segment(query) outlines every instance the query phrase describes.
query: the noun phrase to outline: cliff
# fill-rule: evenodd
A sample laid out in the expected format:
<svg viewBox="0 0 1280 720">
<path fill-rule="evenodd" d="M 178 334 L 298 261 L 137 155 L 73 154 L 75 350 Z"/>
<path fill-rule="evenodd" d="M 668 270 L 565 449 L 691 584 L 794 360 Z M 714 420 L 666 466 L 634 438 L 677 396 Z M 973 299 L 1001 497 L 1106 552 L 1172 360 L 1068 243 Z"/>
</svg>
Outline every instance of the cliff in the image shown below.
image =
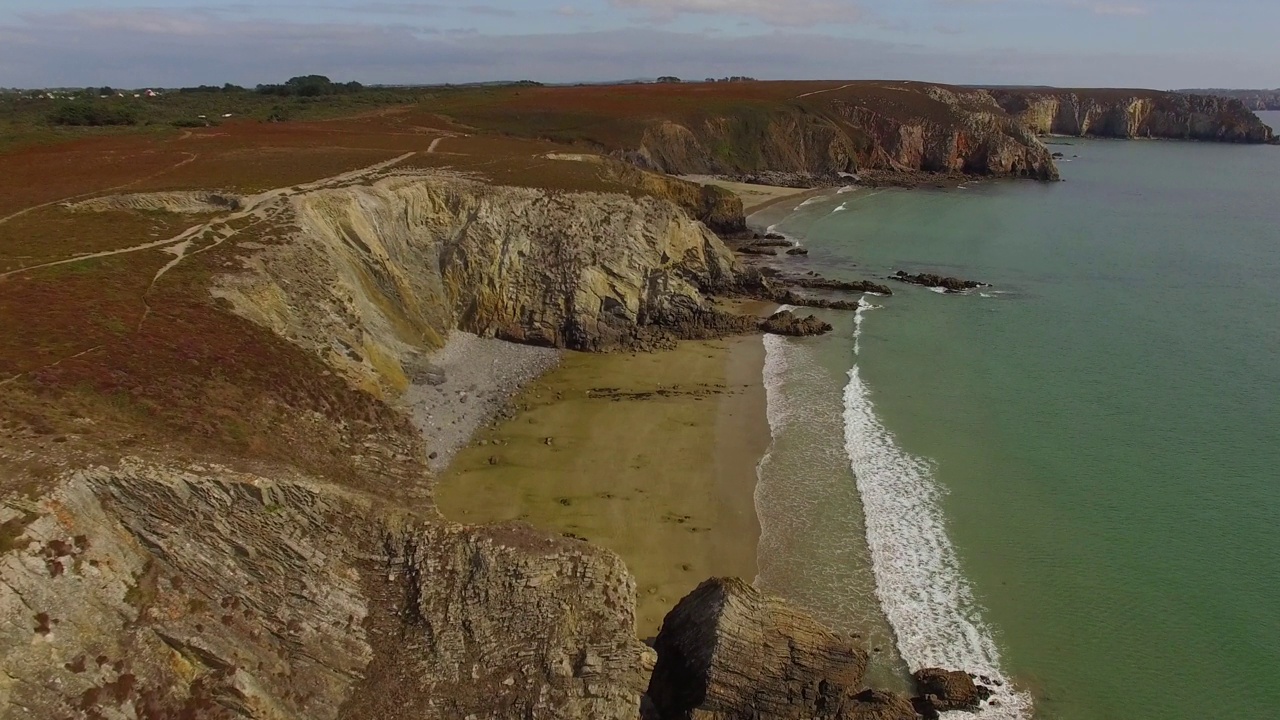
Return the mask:
<svg viewBox="0 0 1280 720">
<path fill-rule="evenodd" d="M 1152 138 L 1240 143 L 1267 143 L 1274 139 L 1274 132 L 1238 100 L 1211 96 L 1135 90 L 993 90 L 992 94 L 1002 107 L 1036 133 L 1085 137 L 1126 138 Z"/>
<path fill-rule="evenodd" d="M 240 314 L 324 358 L 357 386 L 394 396 L 422 369 L 421 353 L 440 346 L 452 328 L 535 345 L 596 351 L 663 345 L 674 339 L 750 329 L 749 323 L 718 313 L 704 294 L 733 284 L 736 260 L 719 238 L 672 203 L 655 198 L 595 193 L 556 193 L 534 189 L 496 187 L 457 177 L 432 175 L 383 178 L 371 185 L 322 190 L 293 197 L 287 210 L 297 228 L 288 241 L 271 245 L 244 260 L 248 272 L 227 276 L 214 291 Z"/>
<path fill-rule="evenodd" d="M 797 105 L 760 111 L 743 110 L 694 122 L 660 121 L 647 128 L 637 146 L 622 154 L 639 165 L 673 174 L 743 175 L 764 172 L 790 173 L 822 180 L 835 180 L 842 174 L 876 171 L 919 173 L 958 173 L 1052 180 L 1059 176 L 1047 149 L 984 93 L 929 85 L 898 84 L 832 91 L 802 99 Z"/>
<path fill-rule="evenodd" d="M 618 558 L 601 549 L 515 527 L 465 528 L 403 511 L 381 498 L 297 476 L 266 477 L 208 464 L 181 466 L 134 460 L 75 473 L 22 501 L 11 500 L 0 510 L 3 544 L 0 563 L 0 611 L 7 620 L 0 630 L 0 712 L 6 718 L 255 718 L 259 720 L 322 720 L 342 717 L 452 720 L 468 716 L 631 720 L 637 714 L 649 652 L 634 636 L 635 584 Z"/>
<path fill-rule="evenodd" d="M 1240 100 L 1250 111 L 1280 111 L 1280 89 L 1262 90 L 1218 89 L 1188 89 L 1177 91 L 1186 94 L 1205 95 Z"/>
</svg>

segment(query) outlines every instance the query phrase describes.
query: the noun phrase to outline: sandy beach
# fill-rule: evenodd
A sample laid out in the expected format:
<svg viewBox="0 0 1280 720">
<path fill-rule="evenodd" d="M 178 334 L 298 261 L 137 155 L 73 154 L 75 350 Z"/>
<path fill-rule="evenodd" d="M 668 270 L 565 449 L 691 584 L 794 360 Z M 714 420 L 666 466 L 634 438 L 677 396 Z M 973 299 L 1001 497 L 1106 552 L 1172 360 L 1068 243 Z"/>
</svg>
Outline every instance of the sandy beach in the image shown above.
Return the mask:
<svg viewBox="0 0 1280 720">
<path fill-rule="evenodd" d="M 714 575 L 754 579 L 759 531 L 753 504 L 757 462 L 770 443 L 761 370 L 765 351 L 758 335 L 707 342 L 686 342 L 674 351 L 650 354 L 566 354 L 559 367 L 527 385 L 515 401 L 515 418 L 482 428 L 439 480 L 435 496 L 442 512 L 451 520 L 471 524 L 518 520 L 556 532 L 577 536 L 618 552 L 636 578 L 639 590 L 637 632 L 642 638 L 655 635 L 666 612 L 701 581 Z"/>
<path fill-rule="evenodd" d="M 830 188 L 810 189 L 751 184 L 721 179 L 714 176 L 691 175 L 682 177 L 682 179 L 706 185 L 713 185 L 730 191 L 742 199 L 745 213 L 749 215 L 788 198 L 800 199 L 815 192 L 820 192 Z"/>
</svg>

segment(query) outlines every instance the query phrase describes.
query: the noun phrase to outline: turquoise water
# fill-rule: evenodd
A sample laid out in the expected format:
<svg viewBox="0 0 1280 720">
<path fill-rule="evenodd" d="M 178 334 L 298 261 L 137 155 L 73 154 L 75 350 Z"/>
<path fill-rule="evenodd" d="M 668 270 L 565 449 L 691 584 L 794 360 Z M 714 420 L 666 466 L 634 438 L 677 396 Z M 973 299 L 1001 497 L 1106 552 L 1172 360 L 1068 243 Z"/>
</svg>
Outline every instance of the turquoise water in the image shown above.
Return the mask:
<svg viewBox="0 0 1280 720">
<path fill-rule="evenodd" d="M 818 340 L 772 340 L 767 374 L 776 447 L 762 467 L 757 499 L 763 527 L 760 586 L 806 604 L 825 619 L 887 644 L 877 671 L 883 678 L 924 664 L 948 664 L 1013 682 L 989 717 L 1025 717 L 1029 700 L 1037 717 L 1076 719 L 1268 716 L 1280 703 L 1280 553 L 1280 148 L 1149 142 L 1081 141 L 1053 148 L 1066 153 L 1063 184 L 981 183 L 950 191 L 855 191 L 819 200 L 771 222 L 812 250 L 803 267 L 849 278 L 882 277 L 898 269 L 935 272 L 992 282 L 992 288 L 959 297 L 901 285 L 861 314 L 827 312 L 838 332 Z"/>
</svg>

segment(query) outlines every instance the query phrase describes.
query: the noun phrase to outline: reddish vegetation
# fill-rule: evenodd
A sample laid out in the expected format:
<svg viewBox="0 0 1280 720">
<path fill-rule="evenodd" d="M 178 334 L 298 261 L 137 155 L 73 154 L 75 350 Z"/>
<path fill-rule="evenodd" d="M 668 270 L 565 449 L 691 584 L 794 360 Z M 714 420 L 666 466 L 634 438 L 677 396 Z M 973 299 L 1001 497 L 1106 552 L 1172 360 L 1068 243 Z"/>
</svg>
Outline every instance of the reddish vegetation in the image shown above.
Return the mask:
<svg viewBox="0 0 1280 720">
<path fill-rule="evenodd" d="M 558 189 L 642 192 L 606 164 L 548 159 L 550 152 L 574 152 L 569 143 L 629 147 L 653 118 L 705 118 L 721 112 L 825 111 L 832 96 L 860 102 L 873 98 L 888 112 L 916 112 L 902 103 L 933 102 L 884 84 L 835 82 L 633 86 L 618 88 L 507 88 L 441 95 L 438 100 L 342 120 L 275 124 L 241 121 L 211 128 L 162 134 L 98 136 L 0 154 L 0 277 L 0 351 L 0 441 L 42 444 L 52 440 L 91 440 L 79 445 L 101 449 L 119 443 L 148 447 L 171 442 L 218 456 L 283 461 L 334 477 L 372 460 L 359 457 L 366 439 L 379 435 L 381 447 L 411 450 L 412 434 L 399 414 L 327 372 L 322 360 L 216 305 L 207 289 L 215 273 L 235 271 L 236 241 L 189 258 L 151 287 L 156 270 L 174 257 L 155 249 L 41 268 L 35 266 L 97 252 L 129 248 L 171 237 L 207 217 L 138 211 L 90 212 L 69 210 L 60 203 L 99 194 L 209 188 L 244 193 L 299 185 L 416 151 L 407 165 L 447 168 L 501 183 Z M 241 229 L 235 240 L 269 241 L 272 228 Z"/>
<path fill-rule="evenodd" d="M 0 414 L 9 419 L 0 430 L 8 440 L 86 437 L 98 448 L 117 443 L 149 448 L 176 442 L 192 450 L 228 457 L 281 461 L 329 476 L 348 474 L 359 461 L 352 450 L 374 435 L 409 437 L 404 421 L 385 405 L 326 372 L 323 362 L 215 304 L 207 289 L 214 272 L 227 272 L 237 250 L 230 243 L 185 261 L 149 290 L 154 274 L 174 256 L 150 250 L 20 272 L 0 280 Z M 435 117 L 384 113 L 363 119 L 281 125 L 246 123 L 166 137 L 101 137 L 0 155 L 0 218 L 47 203 L 0 223 L 0 273 L 92 252 L 128 248 L 172 236 L 206 219 L 198 216 L 134 211 L 99 213 L 69 211 L 54 201 L 95 194 L 201 188 L 254 191 L 306 182 L 368 166 L 411 150 L 425 150 L 438 134 L 428 130 Z M 242 239 L 265 240 L 252 230 L 241 230 Z"/>
</svg>

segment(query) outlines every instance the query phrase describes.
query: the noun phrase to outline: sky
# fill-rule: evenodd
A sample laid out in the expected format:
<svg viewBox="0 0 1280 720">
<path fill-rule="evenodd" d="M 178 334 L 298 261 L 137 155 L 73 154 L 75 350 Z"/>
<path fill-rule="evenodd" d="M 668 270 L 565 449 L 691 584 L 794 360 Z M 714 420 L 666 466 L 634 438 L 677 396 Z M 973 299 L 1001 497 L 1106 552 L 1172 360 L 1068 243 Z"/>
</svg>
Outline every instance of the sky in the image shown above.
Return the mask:
<svg viewBox="0 0 1280 720">
<path fill-rule="evenodd" d="M 483 0 L 343 0 L 231 2 L 220 0 L 0 0 L 0 87 L 171 87 L 230 82 L 250 86 L 314 73 L 372 84 L 424 84 L 526 79 L 544 82 L 593 82 L 673 75 L 689 79 L 742 74 L 767 79 L 907 79 L 962 84 L 1028 84 L 1079 87 L 1228 87 L 1280 87 L 1280 0 Z"/>
</svg>

